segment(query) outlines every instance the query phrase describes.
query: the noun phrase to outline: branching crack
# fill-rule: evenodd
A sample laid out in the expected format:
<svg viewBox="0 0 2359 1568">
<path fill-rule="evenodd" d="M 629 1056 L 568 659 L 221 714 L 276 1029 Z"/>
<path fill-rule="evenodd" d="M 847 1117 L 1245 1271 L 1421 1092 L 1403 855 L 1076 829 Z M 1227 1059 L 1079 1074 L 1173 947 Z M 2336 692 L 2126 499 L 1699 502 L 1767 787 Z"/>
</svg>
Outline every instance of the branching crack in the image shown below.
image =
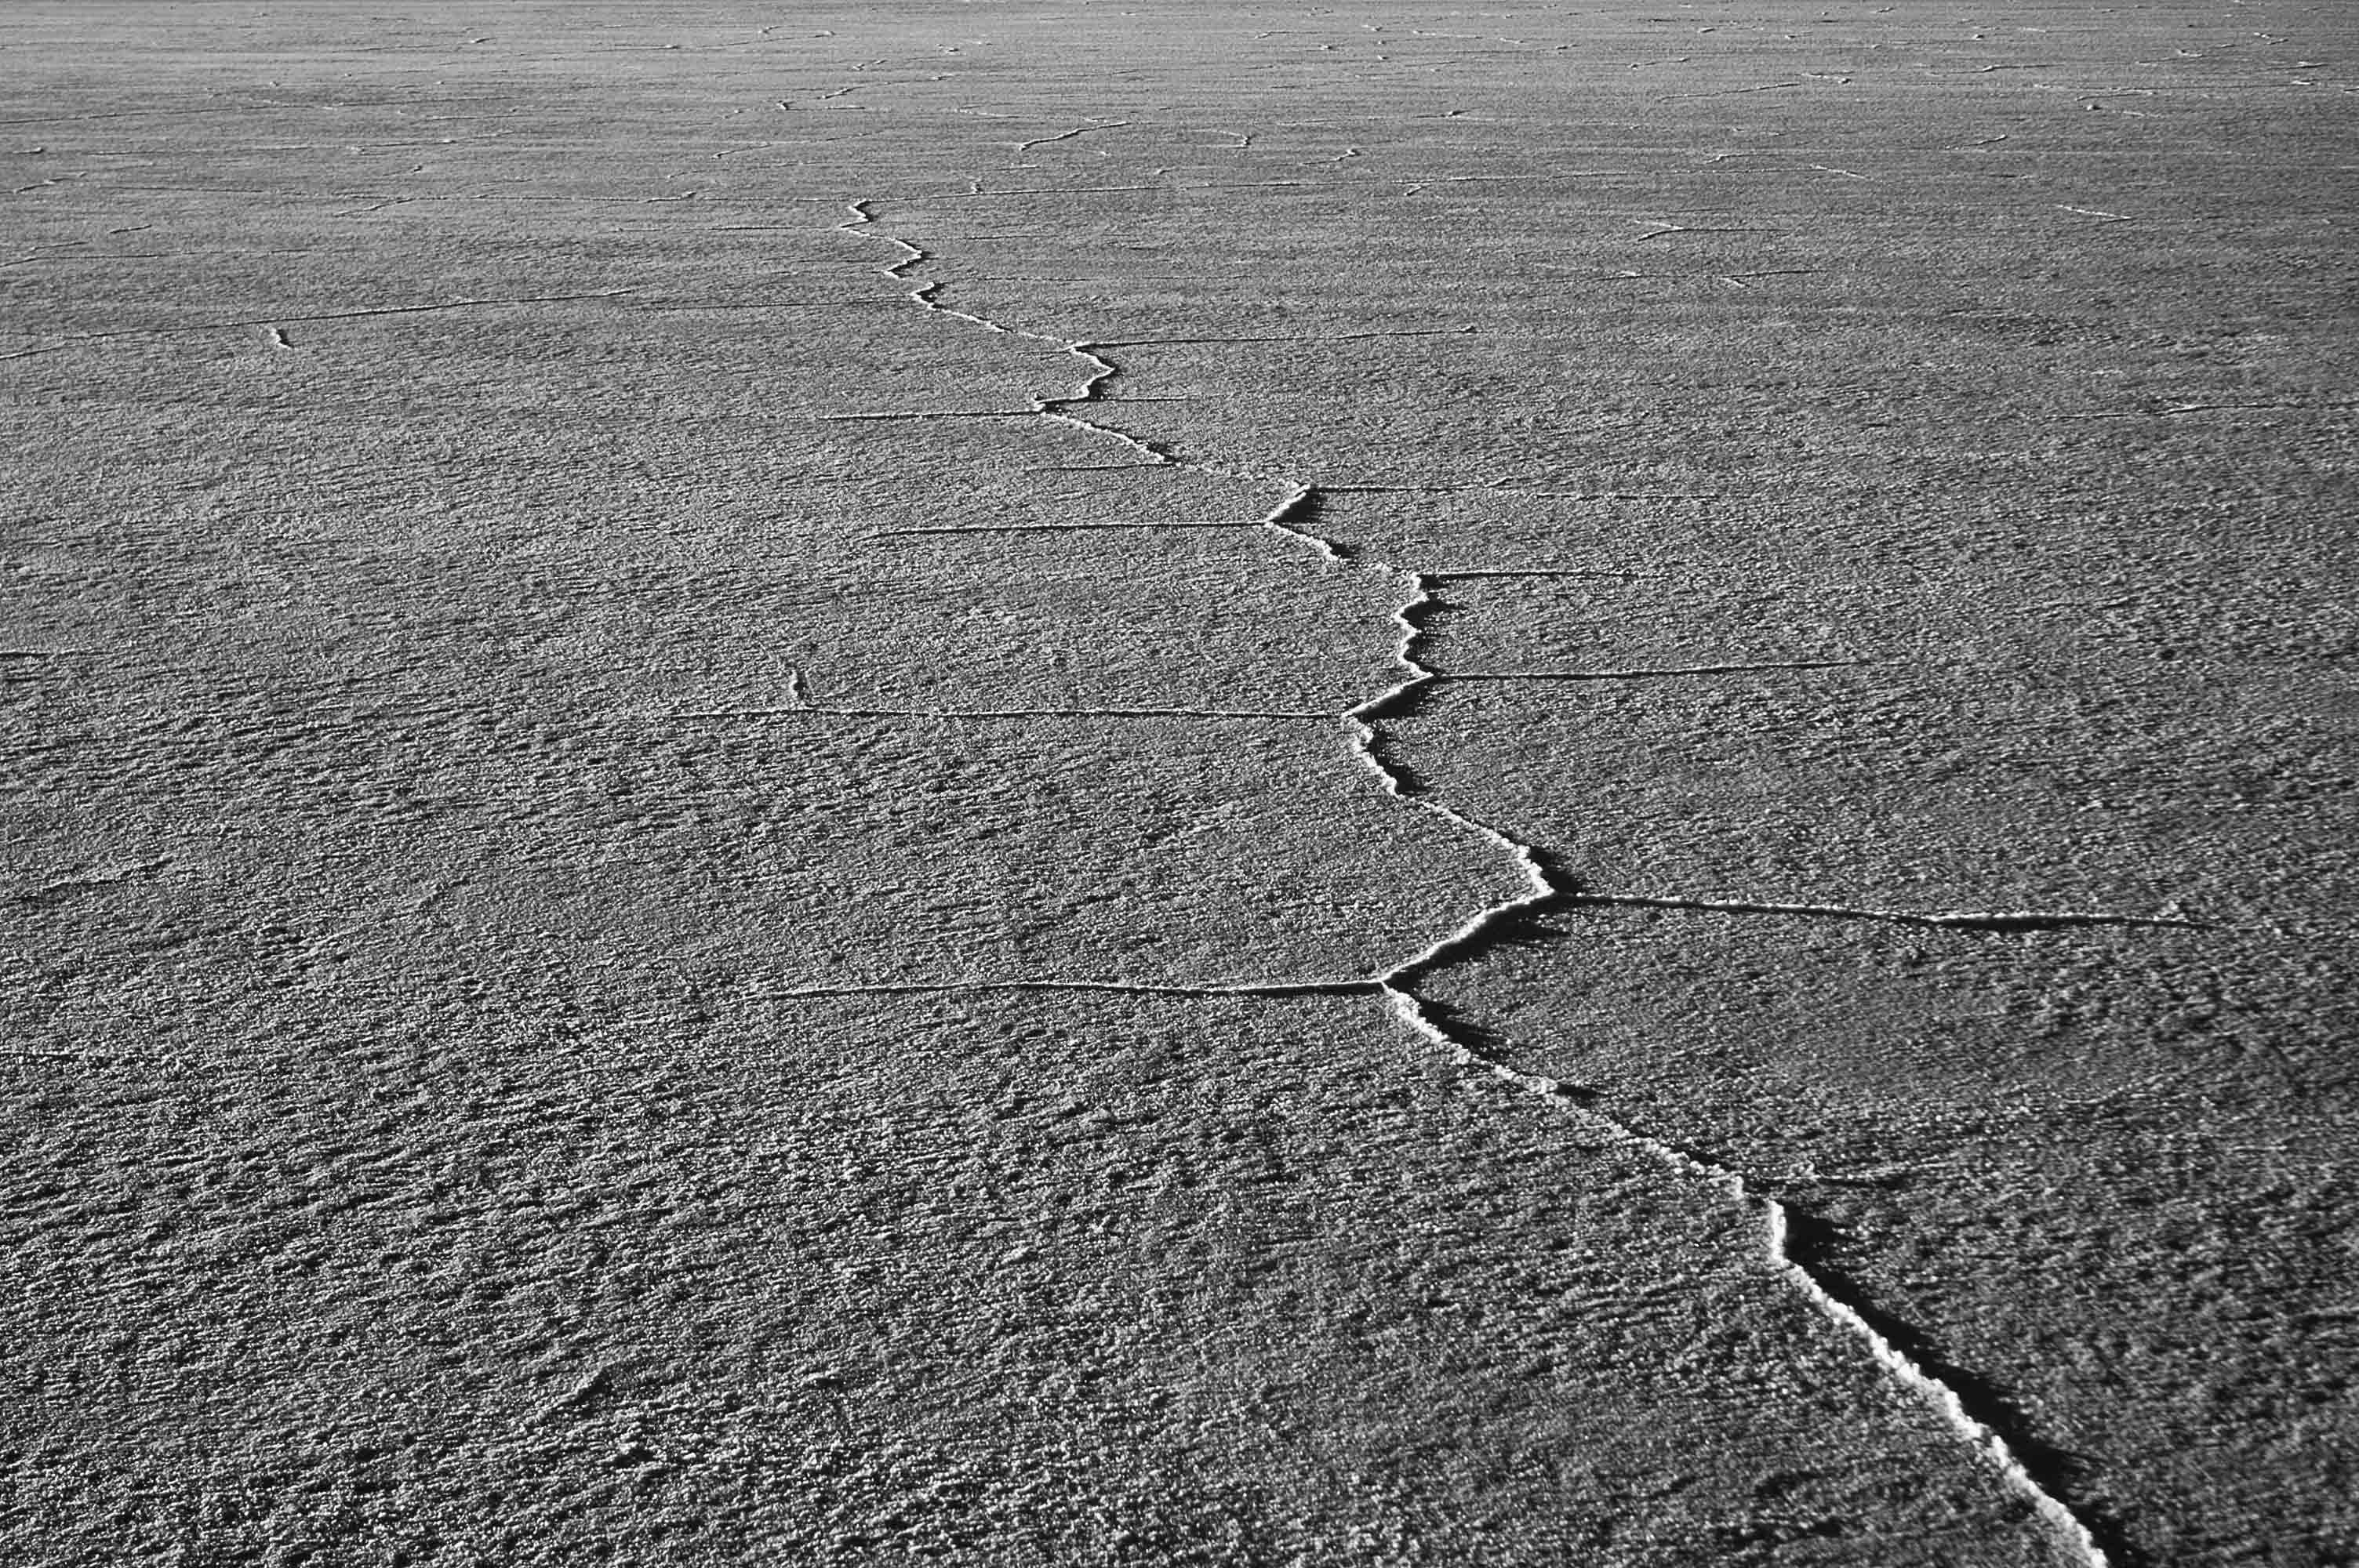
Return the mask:
<svg viewBox="0 0 2359 1568">
<path fill-rule="evenodd" d="M 1794 1255 L 1786 1205 L 1752 1191 L 1742 1173 L 1660 1141 L 1582 1103 L 1593 1092 L 1521 1069 L 1495 1053 L 1418 989 L 1435 971 L 1478 957 L 1541 910 L 1592 905 L 1633 905 L 1872 919 L 1959 929 L 2037 931 L 2083 925 L 2193 925 L 2189 922 L 2069 912 L 1922 914 L 1824 906 L 1586 894 L 1547 850 L 1437 799 L 1410 768 L 1387 757 L 1379 723 L 1411 708 L 1430 687 L 1462 682 L 1602 680 L 1841 667 L 1858 661 L 1788 661 L 1613 671 L 1441 672 L 1425 662 L 1426 623 L 1440 602 L 1437 589 L 1449 579 L 1494 574 L 1419 572 L 1368 562 L 1410 590 L 1393 613 L 1398 681 L 1341 714 L 1350 753 L 1391 797 L 1480 840 L 1516 864 L 1524 890 L 1486 906 L 1399 962 L 1371 977 L 1187 986 L 1081 979 L 1016 979 L 861 984 L 788 989 L 761 994 L 777 999 L 996 991 L 1073 991 L 1157 997 L 1380 996 L 1399 1022 L 1461 1063 L 1551 1101 L 1611 1144 L 1636 1152 L 1681 1174 L 1714 1186 L 1763 1224 L 1766 1262 L 1830 1322 L 1861 1344 L 1886 1374 L 1924 1400 L 2093 1568 L 2108 1568 L 2110 1558 L 2080 1518 L 2028 1470 L 2006 1438 L 1950 1384 L 1929 1373 Z M 1062 341 L 943 306 L 933 280 L 910 287 L 908 297 L 923 308 L 991 331 L 1052 345 L 1089 366 L 1076 391 L 1035 400 L 1031 413 L 1122 444 L 1147 462 L 1119 465 L 1180 468 L 1254 483 L 1269 478 L 1182 457 L 1159 444 L 1099 425 L 1079 414 L 1120 371 L 1100 350 L 1164 341 L 1241 341 L 1265 339 Z M 1358 550 L 1311 527 L 1321 510 L 1321 487 L 1299 481 L 1257 524 L 1307 545 L 1329 565 L 1361 566 Z M 903 283 L 929 254 L 908 241 L 878 234 L 905 254 L 879 270 Z M 799 669 L 789 685 L 797 707 L 764 712 L 821 714 Z M 844 232 L 874 226 L 870 201 L 851 202 Z M 1748 229 L 1701 229 L 1660 222 L 1643 241 L 1675 233 L 1759 232 Z M 1060 712 L 1165 716 L 1183 710 L 1060 710 Z M 1364 492 L 1462 487 L 1334 486 Z M 1037 710 L 993 710 L 987 717 L 1035 717 Z M 1244 717 L 1209 709 L 1184 711 L 1190 717 Z M 1754 92 L 1799 84 L 1780 82 L 1733 91 Z"/>
</svg>

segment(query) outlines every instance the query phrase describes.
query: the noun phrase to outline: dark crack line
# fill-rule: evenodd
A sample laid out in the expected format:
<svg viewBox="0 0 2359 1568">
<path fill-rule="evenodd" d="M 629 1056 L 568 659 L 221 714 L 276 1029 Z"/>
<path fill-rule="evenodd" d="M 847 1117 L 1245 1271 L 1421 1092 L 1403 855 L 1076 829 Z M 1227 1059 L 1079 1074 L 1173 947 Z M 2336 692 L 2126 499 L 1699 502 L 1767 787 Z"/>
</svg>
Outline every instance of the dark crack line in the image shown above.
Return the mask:
<svg viewBox="0 0 2359 1568">
<path fill-rule="evenodd" d="M 1090 524 L 1028 524 L 915 526 L 874 531 L 869 536 L 873 538 L 1046 533 L 1130 532 L 1180 530 L 1240 531 L 1259 529 L 1265 525 L 1260 521 L 1137 521 Z M 1123 468 L 1163 465 L 1113 465 Z"/>
<path fill-rule="evenodd" d="M 2078 911 L 1922 912 L 1886 910 L 1858 906 L 1583 892 L 1572 893 L 1564 901 L 1567 907 L 1619 907 L 1790 916 L 1882 923 L 1945 929 L 2007 933 L 2033 933 L 2091 927 L 2135 927 L 2206 931 L 2215 926 L 2190 919 Z"/>
<path fill-rule="evenodd" d="M 1427 577 L 1435 582 L 1572 579 L 1603 579 L 1631 581 L 1665 581 L 1675 580 L 1664 575 L 1607 568 L 1472 568 L 1468 569 L 1450 569 L 1426 573 Z"/>
<path fill-rule="evenodd" d="M 978 183 L 969 189 L 922 193 L 921 200 L 996 199 L 1014 196 L 1149 192 L 1167 192 L 1174 189 L 1188 190 L 1315 187 L 1324 182 L 1293 179 L 1272 179 L 1253 181 L 1192 181 L 1175 184 L 1158 183 L 1150 184 L 982 188 Z"/>
<path fill-rule="evenodd" d="M 1645 667 L 1585 671 L 1439 672 L 1422 668 L 1352 710 L 1352 715 L 1370 720 L 1398 716 L 1412 711 L 1426 692 L 1449 686 L 1495 684 L 1557 684 L 1646 681 L 1744 674 L 1862 667 L 1863 660 L 1778 661 L 1704 665 Z M 1431 585 L 1446 579 L 1440 574 L 1416 574 L 1420 584 Z"/>
<path fill-rule="evenodd" d="M 1640 680 L 1749 673 L 1861 667 L 1865 661 L 1850 659 L 1745 662 L 1677 666 L 1647 666 L 1615 669 L 1448 672 L 1432 675 L 1429 684 L 1528 683 Z"/>
<path fill-rule="evenodd" d="M 1321 483 L 1321 491 L 1332 494 L 1475 494 L 1585 502 L 1611 502 L 1671 500 L 1707 503 L 1725 499 L 1717 492 L 1592 492 L 1553 491 L 1500 482 L 1476 484 L 1360 483 Z"/>
<path fill-rule="evenodd" d="M 829 719 L 1172 719 L 1333 721 L 1334 714 L 1322 710 L 1274 710 L 1169 707 L 1026 707 L 997 708 L 948 709 L 787 706 L 783 707 L 675 712 L 666 717 L 678 721 L 723 721 L 775 718 Z"/>
<path fill-rule="evenodd" d="M 1035 147 L 1061 142 L 1093 132 L 1115 129 L 1129 125 L 1132 122 L 1123 119 L 1099 120 L 1049 135 L 1025 140 L 1012 144 L 1015 152 L 1019 155 Z"/>
<path fill-rule="evenodd" d="M 2261 403 L 2211 403 L 2175 405 L 2153 407 L 2066 414 L 2056 417 L 2079 421 L 2178 417 L 2200 413 L 2255 411 L 2309 413 L 2347 412 L 2359 407 L 2359 403 L 2265 402 Z"/>
<path fill-rule="evenodd" d="M 1760 92 L 1801 87 L 1803 83 L 1798 81 L 1763 83 L 1741 87 L 1696 92 L 1667 94 L 1665 98 L 1672 100 L 1687 100 Z"/>
<path fill-rule="evenodd" d="M 1162 987 L 1112 981 L 1017 979 L 943 984 L 908 983 L 807 989 L 764 993 L 783 999 L 986 990 L 1069 990 L 1153 996 L 1380 996 L 1403 1024 L 1460 1062 L 1546 1099 L 1616 1145 L 1645 1154 L 1673 1171 L 1713 1185 L 1763 1223 L 1766 1262 L 1830 1322 L 1861 1344 L 1883 1371 L 1930 1406 L 2093 1568 L 2109 1568 L 2110 1559 L 2080 1519 L 2028 1470 L 2003 1434 L 1967 1406 L 1956 1389 L 1924 1369 L 1793 1255 L 1786 1205 L 1753 1192 L 1741 1173 L 1654 1138 L 1578 1101 L 1582 1090 L 1522 1069 L 1482 1047 L 1471 1031 L 1451 1025 L 1416 986 L 1436 969 L 1476 958 L 1538 911 L 1580 898 L 1574 881 L 1541 849 L 1440 801 L 1411 771 L 1385 758 L 1379 723 L 1449 677 L 1423 662 L 1425 622 L 1438 605 L 1437 578 L 1374 562 L 1368 567 L 1405 582 L 1411 593 L 1392 616 L 1400 633 L 1394 654 L 1403 678 L 1342 714 L 1351 753 L 1390 796 L 1483 841 L 1517 866 L 1525 891 L 1477 911 L 1456 927 L 1375 977 L 1361 979 L 1247 984 L 1229 987 Z M 1251 482 L 1268 478 L 1186 460 L 1161 445 L 1095 424 L 1070 409 L 1091 403 L 1119 369 L 1089 341 L 1062 341 L 951 308 L 936 300 L 940 283 L 916 285 L 908 297 L 922 308 L 999 333 L 1051 344 L 1088 362 L 1091 371 L 1073 395 L 1035 400 L 1039 415 L 1125 444 L 1154 463 Z M 1268 528 L 1309 545 L 1330 565 L 1357 565 L 1357 551 L 1305 525 L 1319 514 L 1321 491 L 1315 484 L 1299 483 L 1261 522 Z M 929 254 L 908 241 L 880 235 L 906 254 L 879 270 L 901 282 Z M 851 202 L 845 232 L 874 225 L 871 203 Z M 799 671 L 790 687 L 799 701 L 809 698 Z"/>
<path fill-rule="evenodd" d="M 942 994 L 1067 992 L 1200 999 L 1334 996 L 1368 996 L 1381 994 L 1381 983 L 1372 979 L 1333 979 L 1294 981 L 1245 982 L 1222 985 L 1190 985 L 1084 979 L 1017 979 L 935 982 L 882 982 L 768 989 L 750 994 L 750 1000 L 806 1000 L 841 997 Z"/>
<path fill-rule="evenodd" d="M 950 419 L 1021 419 L 1037 417 L 1040 412 L 1036 408 L 1018 409 L 969 410 L 934 409 L 874 411 L 817 416 L 818 423 L 838 423 L 910 420 L 915 421 Z"/>
<path fill-rule="evenodd" d="M 1310 343 L 1464 335 L 1476 330 L 1472 325 L 1450 328 L 1317 334 L 1258 334 L 1223 336 L 1088 340 L 1075 347 L 1093 349 L 1106 348 L 1269 343 Z"/>
</svg>

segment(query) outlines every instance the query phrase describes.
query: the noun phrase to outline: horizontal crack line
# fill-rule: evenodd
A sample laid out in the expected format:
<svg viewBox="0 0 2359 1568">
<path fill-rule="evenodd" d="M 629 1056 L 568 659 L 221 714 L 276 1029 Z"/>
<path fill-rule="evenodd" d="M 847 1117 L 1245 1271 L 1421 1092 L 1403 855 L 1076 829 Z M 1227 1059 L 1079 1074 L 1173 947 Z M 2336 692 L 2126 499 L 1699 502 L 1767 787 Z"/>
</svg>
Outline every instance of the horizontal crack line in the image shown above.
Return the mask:
<svg viewBox="0 0 2359 1568">
<path fill-rule="evenodd" d="M 1471 568 L 1431 571 L 1425 574 L 1435 582 L 1563 579 L 1600 579 L 1618 580 L 1669 580 L 1661 575 L 1605 568 Z"/>
<path fill-rule="evenodd" d="M 1338 714 L 1332 710 L 1275 710 L 1151 707 L 1023 707 L 969 709 L 933 709 L 788 706 L 780 707 L 675 712 L 666 717 L 686 722 L 777 718 L 805 718 L 995 719 L 1048 718 L 1263 719 L 1337 721 Z"/>
<path fill-rule="evenodd" d="M 1254 530 L 1266 526 L 1260 520 L 1249 521 L 1148 521 L 1082 524 L 1027 524 L 916 526 L 880 530 L 872 533 L 871 538 L 1070 532 L 1127 532 L 1158 530 Z M 1165 465 L 1125 464 L 1113 467 L 1161 467 Z"/>
<path fill-rule="evenodd" d="M 2056 417 L 2077 421 L 2174 417 L 2208 412 L 2267 411 L 2304 413 L 2347 412 L 2359 407 L 2359 404 L 2342 402 L 2223 402 L 2179 405 L 2065 414 Z"/>
<path fill-rule="evenodd" d="M 1091 339 L 1071 345 L 1076 350 L 1155 346 L 1210 345 L 1272 342 L 1304 343 L 1462 335 L 1474 332 L 1477 329 L 1469 325 L 1440 329 L 1378 330 L 1321 334 L 1261 334 L 1227 336 L 1143 338 L 1127 340 Z"/>
<path fill-rule="evenodd" d="M 779 989 L 750 993 L 748 1000 L 766 1000 L 886 995 L 1071 992 L 1160 997 L 1207 998 L 1282 998 L 1306 996 L 1364 996 L 1380 994 L 1382 983 L 1373 979 L 1343 979 L 1262 982 L 1199 986 L 1081 979 L 1015 979 L 933 982 L 885 982 Z"/>
<path fill-rule="evenodd" d="M 1610 681 L 1776 671 L 1861 667 L 1865 660 L 1804 660 L 1800 661 L 1776 661 L 1594 670 L 1473 671 L 1435 673 L 1430 676 L 1430 684 Z"/>
<path fill-rule="evenodd" d="M 1861 667 L 1864 661 L 1792 661 L 1579 671 L 1504 671 L 1438 672 L 1423 667 L 1346 712 L 1344 717 L 1367 721 L 1397 714 L 1411 705 L 1419 695 L 1436 687 L 1484 684 L 1560 684 L 1648 680 L 1751 673 Z M 1434 574 L 1423 574 L 1421 581 L 1433 582 L 1440 579 Z"/>
<path fill-rule="evenodd" d="M 1323 492 L 1341 494 L 1477 494 L 1510 498 L 1526 498 L 1591 502 L 1612 501 L 1669 500 L 1708 502 L 1725 499 L 1720 492 L 1598 492 L 1547 490 L 1514 484 L 1472 484 L 1358 483 L 1321 483 Z"/>
<path fill-rule="evenodd" d="M 1035 418 L 1042 413 L 1038 407 L 1017 409 L 962 410 L 956 409 L 889 410 L 815 416 L 815 422 L 826 423 L 907 420 Z"/>
<path fill-rule="evenodd" d="M 1292 179 L 1274 179 L 1253 181 L 1198 181 L 1111 185 L 1079 185 L 1036 187 L 973 187 L 968 189 L 920 193 L 915 200 L 952 200 L 988 199 L 1028 195 L 1068 195 L 1208 189 L 1237 189 L 1314 186 L 1324 182 Z"/>
<path fill-rule="evenodd" d="M 2009 932 L 2029 932 L 2083 927 L 2137 927 L 2201 930 L 2215 929 L 2206 923 L 2177 917 L 2141 916 L 2086 911 L 1911 912 L 1840 905 L 1582 892 L 1570 893 L 1561 903 L 1567 907 L 1626 907 L 1745 914 L 1760 914 L 1875 922 L 1945 929 Z"/>
</svg>

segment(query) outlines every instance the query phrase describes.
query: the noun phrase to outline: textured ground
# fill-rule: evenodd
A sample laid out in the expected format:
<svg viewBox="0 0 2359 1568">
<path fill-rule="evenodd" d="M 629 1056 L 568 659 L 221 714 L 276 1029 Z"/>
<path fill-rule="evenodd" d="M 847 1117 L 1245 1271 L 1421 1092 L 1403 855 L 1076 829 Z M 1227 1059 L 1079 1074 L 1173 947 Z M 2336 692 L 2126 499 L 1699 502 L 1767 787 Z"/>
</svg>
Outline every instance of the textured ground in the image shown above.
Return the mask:
<svg viewBox="0 0 2359 1568">
<path fill-rule="evenodd" d="M 0 1539 L 25 1563 L 2336 1563 L 2359 1558 L 2359 1236 L 2354 1233 L 2354 256 L 2359 24 L 2322 2 L 2143 6 L 1212 6 L 13 7 L 0 23 L 6 776 Z"/>
</svg>

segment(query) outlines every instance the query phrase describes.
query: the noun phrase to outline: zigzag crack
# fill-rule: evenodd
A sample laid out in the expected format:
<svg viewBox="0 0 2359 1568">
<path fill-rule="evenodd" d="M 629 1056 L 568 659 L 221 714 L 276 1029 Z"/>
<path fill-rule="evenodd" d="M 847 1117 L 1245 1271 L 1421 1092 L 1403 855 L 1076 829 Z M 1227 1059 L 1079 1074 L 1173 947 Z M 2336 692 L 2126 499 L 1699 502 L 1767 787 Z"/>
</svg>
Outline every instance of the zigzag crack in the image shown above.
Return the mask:
<svg viewBox="0 0 2359 1568">
<path fill-rule="evenodd" d="M 1114 129 L 1130 124 L 1130 121 L 1120 119 L 1097 121 L 1049 135 L 1019 141 L 1012 145 L 1016 153 L 1019 155 L 1034 147 L 1064 141 L 1095 131 Z"/>
<path fill-rule="evenodd" d="M 1739 1207 L 1760 1217 L 1766 1230 L 1766 1260 L 1820 1314 L 1860 1342 L 1881 1369 L 1932 1408 L 2090 1568 L 2110 1568 L 2111 1559 L 2084 1521 L 2034 1476 L 2001 1433 L 1973 1411 L 1954 1388 L 1927 1371 L 1866 1320 L 1856 1307 L 1832 1293 L 1790 1250 L 1788 1207 L 1775 1198 L 1756 1195 L 1740 1173 L 1647 1135 L 1580 1102 L 1586 1092 L 1543 1076 L 1528 1073 L 1478 1051 L 1430 1018 L 1418 997 L 1397 988 L 1386 988 L 1396 1014 L 1410 1028 L 1455 1056 L 1461 1064 L 1544 1098 L 1612 1145 L 1626 1148 L 1721 1190 Z"/>
<path fill-rule="evenodd" d="M 1438 603 L 1439 575 L 1373 566 L 1407 582 L 1412 593 L 1393 613 L 1399 681 L 1342 714 L 1351 753 L 1389 795 L 1480 839 L 1516 862 L 1526 891 L 1477 911 L 1459 926 L 1377 975 L 1363 979 L 1258 982 L 1203 987 L 1038 979 L 819 987 L 762 993 L 780 999 L 965 991 L 1075 991 L 1183 997 L 1381 996 L 1400 1022 L 1460 1062 L 1549 1100 L 1607 1140 L 1714 1186 L 1764 1222 L 1766 1260 L 1826 1319 L 1860 1342 L 1885 1372 L 1929 1404 L 2093 1568 L 2110 1568 L 2110 1558 L 2080 1518 L 2030 1473 L 2001 1433 L 1969 1409 L 1956 1390 L 1923 1369 L 1791 1254 L 1787 1206 L 1751 1191 L 1740 1173 L 1687 1152 L 1578 1102 L 1582 1090 L 1524 1070 L 1481 1049 L 1467 1032 L 1451 1027 L 1415 987 L 1435 969 L 1477 957 L 1517 923 L 1544 907 L 1604 900 L 1582 893 L 1545 850 L 1435 799 L 1409 770 L 1384 759 L 1377 723 L 1430 687 L 1455 679 L 1592 679 L 1758 668 L 1831 667 L 1821 661 L 1641 672 L 1530 672 L 1452 676 L 1424 662 L 1425 621 Z M 924 308 L 996 332 L 1049 343 L 1089 362 L 1092 371 L 1073 395 L 1035 400 L 1037 414 L 1125 444 L 1160 467 L 1178 467 L 1256 483 L 1266 478 L 1183 458 L 1157 444 L 1093 423 L 1068 410 L 1093 401 L 1119 368 L 1094 351 L 1113 344 L 1060 341 L 950 308 L 934 299 L 940 283 L 913 287 L 908 297 Z M 1308 545 L 1330 564 L 1355 565 L 1357 551 L 1303 525 L 1320 510 L 1320 486 L 1298 482 L 1260 524 Z M 929 254 L 919 246 L 892 237 L 904 257 L 880 269 L 900 281 Z M 2038 919 L 2036 915 L 1915 916 L 1920 924 Z M 870 202 L 852 201 L 842 232 L 874 225 Z M 2051 924 L 2147 923 L 2071 914 L 2047 917 Z M 1833 906 L 1793 906 L 1778 912 L 1875 916 Z M 809 689 L 797 670 L 789 692 L 807 702 Z M 1663 225 L 1659 233 L 1717 232 Z"/>
</svg>

